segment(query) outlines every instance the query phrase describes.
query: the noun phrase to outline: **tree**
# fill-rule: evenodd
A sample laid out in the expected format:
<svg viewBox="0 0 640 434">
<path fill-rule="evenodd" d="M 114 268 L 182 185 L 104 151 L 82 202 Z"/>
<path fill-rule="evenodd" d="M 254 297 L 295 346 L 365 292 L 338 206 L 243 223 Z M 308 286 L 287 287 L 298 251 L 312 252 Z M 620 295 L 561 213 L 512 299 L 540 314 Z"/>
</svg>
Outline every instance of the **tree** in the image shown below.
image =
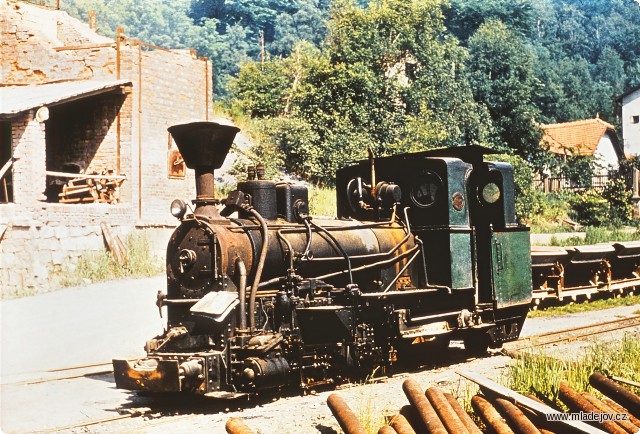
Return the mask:
<svg viewBox="0 0 640 434">
<path fill-rule="evenodd" d="M 539 81 L 535 78 L 533 68 L 535 57 L 531 48 L 516 34 L 500 21 L 489 21 L 479 27 L 469 41 L 469 56 L 470 81 L 475 99 L 487 106 L 496 131 L 497 145 L 512 149 L 513 151 L 529 160 L 535 159 L 541 150 L 540 145 L 541 133 L 534 123 L 539 112 L 533 103 L 533 97 L 539 85 Z"/>
</svg>

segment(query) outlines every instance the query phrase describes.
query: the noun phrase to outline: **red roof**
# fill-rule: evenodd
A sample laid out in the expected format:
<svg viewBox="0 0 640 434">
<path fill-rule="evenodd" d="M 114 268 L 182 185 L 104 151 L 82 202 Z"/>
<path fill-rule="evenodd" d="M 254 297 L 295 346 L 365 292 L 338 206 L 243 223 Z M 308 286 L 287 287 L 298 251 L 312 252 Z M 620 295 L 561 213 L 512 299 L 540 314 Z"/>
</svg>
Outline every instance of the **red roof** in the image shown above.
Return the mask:
<svg viewBox="0 0 640 434">
<path fill-rule="evenodd" d="M 547 148 L 550 152 L 561 155 L 584 156 L 593 156 L 602 137 L 608 132 L 612 133 L 615 139 L 615 127 L 599 118 L 582 120 L 571 122 L 543 125 L 541 126 L 544 131 L 542 142 L 543 147 Z"/>
</svg>

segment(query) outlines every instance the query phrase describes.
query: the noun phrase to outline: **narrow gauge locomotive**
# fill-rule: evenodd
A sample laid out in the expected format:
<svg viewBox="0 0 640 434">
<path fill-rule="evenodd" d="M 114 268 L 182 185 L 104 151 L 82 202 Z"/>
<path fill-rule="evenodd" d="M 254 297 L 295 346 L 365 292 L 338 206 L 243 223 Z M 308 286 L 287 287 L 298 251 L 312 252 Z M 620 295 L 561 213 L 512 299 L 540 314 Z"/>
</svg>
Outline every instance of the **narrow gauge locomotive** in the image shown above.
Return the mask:
<svg viewBox="0 0 640 434">
<path fill-rule="evenodd" d="M 158 292 L 158 306 L 167 310 L 167 330 L 146 343 L 147 358 L 135 361 L 113 360 L 117 388 L 155 392 L 188 392 L 222 399 L 292 384 L 306 388 L 338 382 L 379 368 L 386 370 L 395 363 L 446 347 L 451 339 L 462 339 L 468 351 L 481 352 L 518 338 L 532 298 L 529 229 L 515 223 L 513 171 L 509 164 L 483 162 L 483 156 L 492 152 L 476 145 L 369 159 L 337 171 L 337 220 L 310 217 L 306 187 L 266 180 L 260 167 L 222 201 L 214 198 L 214 170 L 220 167 L 239 129 L 208 122 L 175 125 L 169 129 L 188 167 L 195 170 L 197 195 L 190 215 L 184 202 L 177 200 L 172 204 L 172 214 L 181 220 L 167 247 L 167 292 Z"/>
</svg>

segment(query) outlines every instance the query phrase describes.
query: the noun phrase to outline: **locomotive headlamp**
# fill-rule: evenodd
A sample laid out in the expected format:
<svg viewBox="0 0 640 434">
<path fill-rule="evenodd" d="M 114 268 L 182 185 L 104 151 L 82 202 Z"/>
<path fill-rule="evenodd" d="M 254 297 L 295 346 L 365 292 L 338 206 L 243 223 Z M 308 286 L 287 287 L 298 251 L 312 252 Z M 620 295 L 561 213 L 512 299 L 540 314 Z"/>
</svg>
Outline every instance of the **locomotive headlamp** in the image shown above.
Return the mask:
<svg viewBox="0 0 640 434">
<path fill-rule="evenodd" d="M 497 184 L 492 182 L 488 182 L 482 189 L 482 198 L 486 203 L 491 204 L 495 203 L 500 199 L 501 195 L 501 191 Z"/>
<path fill-rule="evenodd" d="M 175 199 L 171 204 L 170 209 L 171 214 L 176 218 L 180 220 L 183 218 L 186 213 L 187 209 L 186 205 L 183 201 L 179 199 Z"/>
</svg>

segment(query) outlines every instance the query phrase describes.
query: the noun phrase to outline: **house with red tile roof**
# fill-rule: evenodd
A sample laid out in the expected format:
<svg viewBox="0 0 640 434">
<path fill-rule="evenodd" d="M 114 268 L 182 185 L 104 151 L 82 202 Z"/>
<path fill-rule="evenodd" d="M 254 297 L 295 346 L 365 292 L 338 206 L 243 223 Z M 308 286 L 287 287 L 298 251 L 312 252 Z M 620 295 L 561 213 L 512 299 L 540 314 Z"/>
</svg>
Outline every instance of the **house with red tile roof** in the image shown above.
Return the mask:
<svg viewBox="0 0 640 434">
<path fill-rule="evenodd" d="M 597 118 L 563 123 L 541 125 L 544 132 L 542 140 L 542 146 L 551 152 L 560 156 L 593 156 L 604 171 L 611 168 L 618 169 L 620 161 L 625 158 L 624 151 L 620 142 L 617 137 L 614 126 L 596 117 Z"/>
</svg>

